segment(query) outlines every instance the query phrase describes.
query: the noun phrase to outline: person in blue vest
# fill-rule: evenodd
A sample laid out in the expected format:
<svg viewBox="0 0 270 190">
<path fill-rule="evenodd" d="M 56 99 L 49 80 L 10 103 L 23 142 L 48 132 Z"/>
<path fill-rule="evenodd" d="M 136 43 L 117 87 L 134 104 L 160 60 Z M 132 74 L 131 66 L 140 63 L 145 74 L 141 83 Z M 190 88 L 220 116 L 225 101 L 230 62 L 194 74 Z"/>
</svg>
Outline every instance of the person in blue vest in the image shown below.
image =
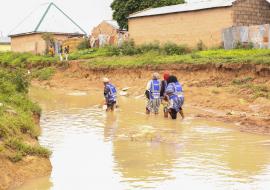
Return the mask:
<svg viewBox="0 0 270 190">
<path fill-rule="evenodd" d="M 103 78 L 104 88 L 105 105 L 107 106 L 106 112 L 107 111 L 114 111 L 116 105 L 117 99 L 117 92 L 116 87 L 112 84 L 111 84 L 109 79 L 107 78 Z"/>
<path fill-rule="evenodd" d="M 177 115 L 178 111 L 184 120 L 184 114 L 182 106 L 183 106 L 184 102 L 184 95 L 182 86 L 178 81 L 176 76 L 171 75 L 168 80 L 168 85 L 165 91 L 166 96 L 167 95 L 166 99 L 169 103 L 168 109 L 168 113 L 171 115 L 172 119 L 176 119 L 177 117 Z"/>
<path fill-rule="evenodd" d="M 159 79 L 159 75 L 158 73 L 154 73 L 151 80 L 147 83 L 146 92 L 146 96 L 148 99 L 147 105 L 146 108 L 146 114 L 150 114 L 151 112 L 155 114 L 157 114 L 159 113 L 159 109 L 161 101 L 160 97 L 161 87 L 161 82 Z"/>
</svg>

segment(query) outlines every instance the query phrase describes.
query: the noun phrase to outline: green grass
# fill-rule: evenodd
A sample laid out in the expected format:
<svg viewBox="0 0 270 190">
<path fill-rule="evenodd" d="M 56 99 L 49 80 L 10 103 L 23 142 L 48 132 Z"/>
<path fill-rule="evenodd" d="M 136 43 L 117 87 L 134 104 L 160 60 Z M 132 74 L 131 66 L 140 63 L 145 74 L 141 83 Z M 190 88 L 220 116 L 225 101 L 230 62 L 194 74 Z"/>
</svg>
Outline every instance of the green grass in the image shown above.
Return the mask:
<svg viewBox="0 0 270 190">
<path fill-rule="evenodd" d="M 89 57 L 91 57 L 87 63 L 83 63 L 82 66 L 86 68 L 107 68 L 122 67 L 127 68 L 149 66 L 156 66 L 166 64 L 261 64 L 270 65 L 270 50 L 262 49 L 258 50 L 254 49 L 248 50 L 243 49 L 231 50 L 223 50 L 219 49 L 217 50 L 195 51 L 191 53 L 179 55 L 169 55 L 163 54 L 157 51 L 151 51 L 141 54 L 131 55 L 133 56 L 121 55 L 117 56 L 101 55 L 97 53 L 93 54 L 89 53 Z M 94 51 L 99 51 L 98 49 Z"/>
<path fill-rule="evenodd" d="M 0 53 L 0 66 L 3 67 L 22 68 L 41 68 L 50 66 L 55 65 L 58 63 L 58 59 L 57 57 L 53 57 L 45 56 L 34 55 L 30 53 L 22 53 L 4 52 Z"/>
<path fill-rule="evenodd" d="M 50 156 L 51 152 L 48 150 L 42 147 L 37 145 L 33 146 L 29 145 L 25 143 L 20 139 L 16 138 L 11 138 L 6 142 L 6 146 L 11 149 L 16 151 L 17 152 L 22 154 L 23 156 L 30 155 L 38 156 L 48 158 Z"/>
<path fill-rule="evenodd" d="M 36 78 L 41 81 L 48 80 L 50 80 L 55 73 L 56 72 L 55 68 L 49 67 L 48 68 L 44 68 L 37 70 L 34 71 L 32 75 L 35 79 Z"/>
<path fill-rule="evenodd" d="M 27 75 L 19 69 L 14 69 L 0 68 L 0 141 L 6 145 L 1 147 L 1 154 L 5 154 L 13 161 L 18 161 L 21 159 L 21 155 L 23 156 L 30 155 L 41 156 L 45 156 L 49 155 L 49 151 L 41 147 L 37 146 L 31 146 L 26 143 L 28 138 L 36 139 L 40 134 L 40 130 L 39 126 L 35 123 L 33 115 L 42 113 L 40 107 L 36 104 L 30 101 L 27 94 L 28 90 L 29 83 L 29 79 Z M 9 153 L 10 151 L 14 153 L 11 156 Z M 21 139 L 19 140 L 13 140 L 15 139 Z"/>
</svg>

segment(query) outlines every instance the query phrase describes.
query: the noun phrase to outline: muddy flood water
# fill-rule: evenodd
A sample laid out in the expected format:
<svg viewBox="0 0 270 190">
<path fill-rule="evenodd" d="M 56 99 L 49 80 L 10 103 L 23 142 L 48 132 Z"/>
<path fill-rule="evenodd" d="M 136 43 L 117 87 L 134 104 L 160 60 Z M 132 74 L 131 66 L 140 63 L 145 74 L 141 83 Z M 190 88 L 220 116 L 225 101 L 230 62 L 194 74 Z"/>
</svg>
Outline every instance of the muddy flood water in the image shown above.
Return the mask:
<svg viewBox="0 0 270 190">
<path fill-rule="evenodd" d="M 106 189 L 118 190 L 149 189 L 172 190 L 176 189 L 213 190 L 270 190 L 270 137 L 240 132 L 235 125 L 218 122 L 194 119 L 193 114 L 196 110 L 186 107 L 187 118 L 183 121 L 179 119 L 175 121 L 158 116 L 145 116 L 144 111 L 144 99 L 140 97 L 119 97 L 120 107 L 116 112 L 107 114 L 98 106 L 102 101 L 102 92 L 97 90 L 86 92 L 51 90 L 32 88 L 30 96 L 42 106 L 43 112 L 41 120 L 42 134 L 39 140 L 42 145 L 52 150 L 51 161 L 53 168 L 50 176 L 32 181 L 17 190 L 71 190 Z"/>
</svg>

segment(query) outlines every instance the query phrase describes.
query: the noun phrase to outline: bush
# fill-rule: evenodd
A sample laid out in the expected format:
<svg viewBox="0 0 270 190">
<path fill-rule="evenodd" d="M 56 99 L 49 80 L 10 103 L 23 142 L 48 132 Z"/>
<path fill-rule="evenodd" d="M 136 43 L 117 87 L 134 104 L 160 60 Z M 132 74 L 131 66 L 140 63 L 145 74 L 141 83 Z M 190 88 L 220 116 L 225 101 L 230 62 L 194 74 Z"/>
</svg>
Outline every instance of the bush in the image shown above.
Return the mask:
<svg viewBox="0 0 270 190">
<path fill-rule="evenodd" d="M 163 49 L 163 50 L 166 55 L 180 55 L 185 54 L 190 52 L 190 50 L 186 47 L 188 46 L 182 45 L 176 45 L 178 44 L 167 42 L 169 43 L 164 44 Z"/>
<path fill-rule="evenodd" d="M 205 44 L 204 44 L 202 40 L 200 40 L 197 44 L 197 50 L 200 51 L 207 49 Z"/>
<path fill-rule="evenodd" d="M 34 71 L 33 73 L 33 77 L 36 78 L 41 81 L 46 80 L 50 80 L 55 73 L 55 69 L 50 67 L 49 68 L 45 68 L 38 70 Z"/>
<path fill-rule="evenodd" d="M 139 48 L 139 52 L 142 53 L 146 53 L 151 51 L 155 51 L 160 52 L 161 49 L 160 46 L 159 42 L 153 42 L 155 43 L 144 44 L 138 47 Z"/>
<path fill-rule="evenodd" d="M 86 38 L 78 45 L 77 49 L 79 50 L 83 50 L 91 48 L 90 47 L 89 39 L 87 38 Z"/>
</svg>

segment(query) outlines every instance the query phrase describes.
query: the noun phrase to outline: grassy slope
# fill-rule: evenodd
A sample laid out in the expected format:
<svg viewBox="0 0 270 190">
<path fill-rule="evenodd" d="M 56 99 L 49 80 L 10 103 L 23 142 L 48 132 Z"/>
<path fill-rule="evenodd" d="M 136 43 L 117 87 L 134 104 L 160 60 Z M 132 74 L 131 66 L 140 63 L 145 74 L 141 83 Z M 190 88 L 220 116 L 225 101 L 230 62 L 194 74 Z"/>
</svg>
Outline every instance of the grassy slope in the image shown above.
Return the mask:
<svg viewBox="0 0 270 190">
<path fill-rule="evenodd" d="M 41 111 L 38 105 L 31 102 L 27 96 L 28 83 L 26 77 L 20 71 L 0 68 L 0 155 L 10 158 L 10 160 L 15 161 L 15 162 L 21 160 L 23 156 L 29 155 L 33 155 L 47 157 L 50 155 L 50 152 L 46 149 L 35 144 L 31 143 L 31 139 L 35 139 L 39 136 L 40 132 L 39 126 L 36 123 L 33 116 L 36 114 L 39 115 Z"/>
<path fill-rule="evenodd" d="M 112 56 L 110 51 L 104 48 L 99 50 L 86 50 L 77 52 L 72 54 L 71 57 L 73 59 L 86 59 L 90 60 L 86 63 L 83 63 L 83 66 L 92 68 L 103 67 L 123 67 L 127 68 L 136 67 L 140 67 L 148 65 L 173 64 L 205 64 L 212 63 L 216 64 L 223 63 L 223 64 L 230 63 L 238 63 L 263 64 L 270 65 L 270 50 L 265 49 L 261 50 L 257 50 L 253 49 L 247 50 L 242 49 L 234 50 L 223 50 L 221 49 L 217 50 L 195 51 L 194 52 L 180 55 L 170 55 L 158 52 L 159 51 L 150 51 L 139 54 L 133 55 L 122 55 Z"/>
</svg>

